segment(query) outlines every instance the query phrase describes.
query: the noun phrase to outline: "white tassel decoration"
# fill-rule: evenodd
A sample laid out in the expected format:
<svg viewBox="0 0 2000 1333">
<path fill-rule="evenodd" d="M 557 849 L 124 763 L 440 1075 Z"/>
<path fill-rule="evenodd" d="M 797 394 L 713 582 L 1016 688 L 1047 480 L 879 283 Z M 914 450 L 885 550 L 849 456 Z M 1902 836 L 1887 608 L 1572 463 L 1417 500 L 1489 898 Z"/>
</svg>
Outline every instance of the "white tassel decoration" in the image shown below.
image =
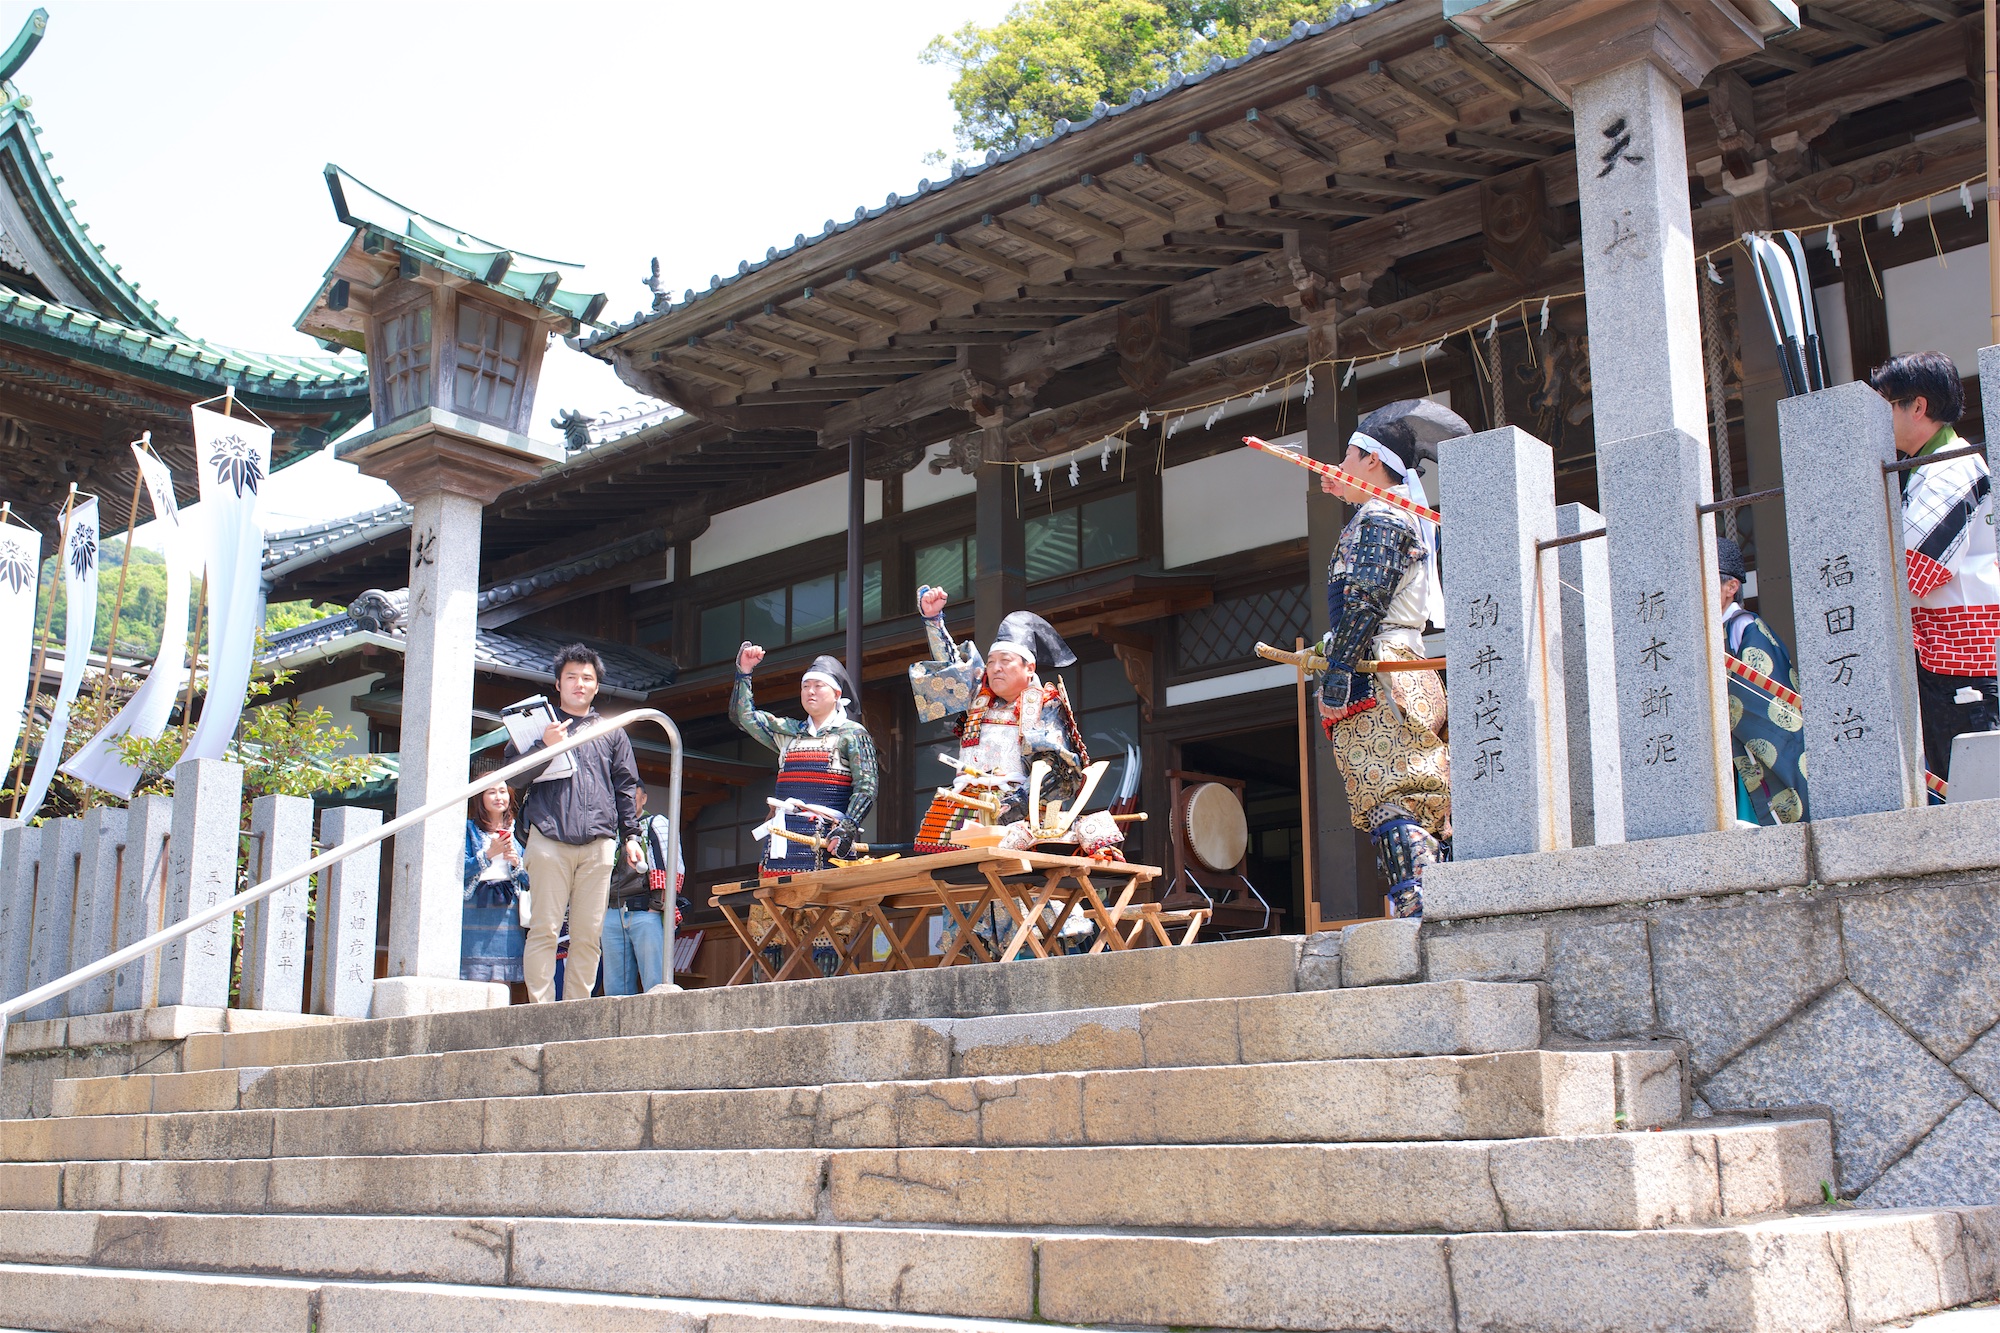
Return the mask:
<svg viewBox="0 0 2000 1333">
<path fill-rule="evenodd" d="M 1550 317 L 1550 298 L 1545 296 L 1541 302 L 1540 311 L 1540 332 L 1545 334 L 1548 330 Z"/>
<path fill-rule="evenodd" d="M 1076 458 L 1072 455 L 1068 469 L 1070 485 L 1074 488 L 1080 485 L 1080 471 L 1079 464 Z"/>
<path fill-rule="evenodd" d="M 1357 365 L 1357 361 L 1350 361 L 1349 365 L 1342 381 L 1342 387 L 1345 388 L 1351 385 L 1356 373 Z"/>
<path fill-rule="evenodd" d="M 1723 285 L 1723 280 L 1711 257 L 1706 258 L 1706 274 L 1709 281 L 1713 284 L 1719 286 Z"/>
<path fill-rule="evenodd" d="M 1837 268 L 1842 265 L 1842 257 L 1837 233 L 1834 226 L 1829 224 L 1826 233 L 1826 239 L 1827 247 Z"/>
<path fill-rule="evenodd" d="M 1961 183 L 1958 188 L 1959 200 L 1968 217 L 1972 217 L 1974 209 L 1972 196 L 1967 184 Z"/>
<path fill-rule="evenodd" d="M 1399 348 L 1392 353 L 1391 364 L 1392 368 L 1399 367 L 1401 362 L 1402 350 Z"/>
<path fill-rule="evenodd" d="M 1305 374 L 1303 389 L 1303 398 L 1308 400 L 1312 397 L 1315 390 L 1315 382 L 1312 370 L 1308 368 Z"/>
<path fill-rule="evenodd" d="M 1899 202 L 1892 211 L 1891 220 L 1891 225 L 1892 236 L 1899 237 L 1904 229 L 1902 206 Z"/>
<path fill-rule="evenodd" d="M 1490 320 L 1486 330 L 1486 338 L 1490 341 L 1497 336 L 1498 328 L 1497 312 Z"/>
<path fill-rule="evenodd" d="M 1108 439 L 1103 442 L 1100 460 L 1101 471 L 1108 471 L 1112 449 Z"/>
<path fill-rule="evenodd" d="M 1143 430 L 1148 428 L 1150 424 L 1150 415 L 1148 410 L 1142 410 L 1138 420 L 1140 428 Z"/>
<path fill-rule="evenodd" d="M 1032 465 L 1031 473 L 1036 491 L 1040 492 L 1043 488 L 1043 477 L 1041 464 L 1037 462 Z"/>
</svg>

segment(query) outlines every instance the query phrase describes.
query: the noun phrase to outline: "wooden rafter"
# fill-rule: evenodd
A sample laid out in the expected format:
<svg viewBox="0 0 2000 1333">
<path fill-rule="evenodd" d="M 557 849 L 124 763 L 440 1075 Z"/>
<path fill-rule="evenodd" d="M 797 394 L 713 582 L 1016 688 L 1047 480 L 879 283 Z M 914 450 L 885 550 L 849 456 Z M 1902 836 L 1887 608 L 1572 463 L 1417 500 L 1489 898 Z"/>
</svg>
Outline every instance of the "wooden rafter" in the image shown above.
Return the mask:
<svg viewBox="0 0 2000 1333">
<path fill-rule="evenodd" d="M 1556 156 L 1567 150 L 1567 145 L 1556 145 L 1533 141 L 1508 138 L 1466 130 L 1453 130 L 1446 135 L 1446 146 L 1465 150 L 1495 152 L 1522 158 L 1544 159 Z"/>
<path fill-rule="evenodd" d="M 901 321 L 898 317 L 882 309 L 823 288 L 807 288 L 804 293 L 805 299 L 818 302 L 831 308 L 892 330 L 899 329 Z"/>
<path fill-rule="evenodd" d="M 932 244 L 940 248 L 963 254 L 976 262 L 1018 279 L 1027 279 L 1031 273 L 1027 265 L 976 242 L 963 240 L 944 233 L 938 233 L 933 239 Z"/>
<path fill-rule="evenodd" d="M 1467 47 L 1459 37 L 1441 34 L 1435 40 L 1434 49 L 1452 64 L 1493 91 L 1516 102 L 1522 101 L 1526 94 L 1521 83 L 1497 69 Z"/>
<path fill-rule="evenodd" d="M 1326 113 L 1344 122 L 1381 142 L 1394 146 L 1400 141 L 1396 130 L 1379 119 L 1363 111 L 1346 99 L 1316 85 L 1306 90 L 1306 99 Z"/>
<path fill-rule="evenodd" d="M 725 323 L 724 330 L 787 351 L 815 360 L 829 350 L 818 345 L 753 325 L 739 323 L 733 320 Z"/>
<path fill-rule="evenodd" d="M 1154 156 L 1142 153 L 1134 156 L 1134 164 L 1156 174 L 1186 191 L 1219 207 L 1227 207 L 1228 196 L 1225 190 Z"/>
<path fill-rule="evenodd" d="M 832 321 L 823 319 L 809 312 L 767 304 L 762 312 L 768 317 L 786 322 L 845 344 L 854 345 L 860 341 L 860 335 L 855 331 Z"/>
<path fill-rule="evenodd" d="M 1176 217 L 1173 210 L 1099 177 L 1086 173 L 1079 179 L 1079 185 L 1118 204 L 1131 209 L 1164 226 L 1172 226 Z"/>
<path fill-rule="evenodd" d="M 975 297 L 982 297 L 985 293 L 985 285 L 975 277 L 925 259 L 898 252 L 891 255 L 892 267 L 903 267 L 930 280 Z"/>
<path fill-rule="evenodd" d="M 943 311 L 943 303 L 935 298 L 858 270 L 850 269 L 846 275 L 848 281 L 913 307 L 935 315 Z"/>
<path fill-rule="evenodd" d="M 1424 87 L 1420 80 L 1383 61 L 1370 61 L 1369 74 L 1389 79 L 1403 96 L 1412 101 L 1427 114 L 1448 126 L 1457 127 L 1462 123 L 1458 110 L 1451 103 Z"/>
<path fill-rule="evenodd" d="M 1075 262 L 1078 250 L 1066 243 L 1038 232 L 1022 223 L 989 214 L 983 219 L 983 226 L 1036 248 L 1067 262 Z"/>
<path fill-rule="evenodd" d="M 1276 189 L 1282 184 L 1282 176 L 1277 170 L 1243 152 L 1215 141 L 1207 135 L 1198 132 L 1189 135 L 1189 143 L 1215 161 L 1262 185 Z"/>
<path fill-rule="evenodd" d="M 1040 209 L 1066 225 L 1085 231 L 1123 246 L 1127 239 L 1123 229 L 1072 206 L 1041 194 L 1030 196 L 1030 206 Z"/>
</svg>

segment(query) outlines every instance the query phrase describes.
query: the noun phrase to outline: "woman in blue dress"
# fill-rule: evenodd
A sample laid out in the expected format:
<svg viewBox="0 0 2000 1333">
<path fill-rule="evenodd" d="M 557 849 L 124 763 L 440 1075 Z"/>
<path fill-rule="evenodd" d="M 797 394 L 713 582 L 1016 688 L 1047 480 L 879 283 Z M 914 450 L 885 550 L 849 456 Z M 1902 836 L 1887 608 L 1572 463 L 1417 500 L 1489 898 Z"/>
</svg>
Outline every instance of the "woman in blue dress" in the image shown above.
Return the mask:
<svg viewBox="0 0 2000 1333">
<path fill-rule="evenodd" d="M 464 891 L 461 946 L 461 979 L 524 984 L 523 958 L 525 935 L 516 896 L 529 887 L 524 861 L 513 832 L 516 814 L 513 791 L 501 782 L 469 799 L 464 846 Z"/>
</svg>

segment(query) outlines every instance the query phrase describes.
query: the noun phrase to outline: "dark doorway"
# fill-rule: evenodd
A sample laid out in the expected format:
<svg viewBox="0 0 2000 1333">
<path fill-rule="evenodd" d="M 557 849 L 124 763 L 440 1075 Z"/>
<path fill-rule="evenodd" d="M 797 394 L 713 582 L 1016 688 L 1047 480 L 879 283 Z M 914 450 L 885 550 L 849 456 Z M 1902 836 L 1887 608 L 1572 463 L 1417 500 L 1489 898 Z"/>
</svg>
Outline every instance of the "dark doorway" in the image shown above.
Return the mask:
<svg viewBox="0 0 2000 1333">
<path fill-rule="evenodd" d="M 1298 776 L 1298 738 L 1295 725 L 1262 729 L 1180 743 L 1179 769 L 1244 781 L 1244 803 L 1248 835 L 1245 872 L 1248 879 L 1281 920 L 1280 930 L 1295 933 L 1304 929 L 1302 815 Z"/>
</svg>

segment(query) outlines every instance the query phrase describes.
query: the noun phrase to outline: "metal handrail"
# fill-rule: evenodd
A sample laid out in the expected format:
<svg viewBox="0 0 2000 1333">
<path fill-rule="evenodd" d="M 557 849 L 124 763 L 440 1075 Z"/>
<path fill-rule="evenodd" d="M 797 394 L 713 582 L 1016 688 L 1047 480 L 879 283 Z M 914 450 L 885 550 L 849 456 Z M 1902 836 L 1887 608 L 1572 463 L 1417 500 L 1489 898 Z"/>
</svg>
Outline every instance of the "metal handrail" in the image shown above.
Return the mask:
<svg viewBox="0 0 2000 1333">
<path fill-rule="evenodd" d="M 634 710 L 569 735 L 556 744 L 537 749 L 453 792 L 385 823 L 367 835 L 352 840 L 282 872 L 101 959 L 0 1004 L 0 1059 L 4 1059 L 7 1024 L 11 1018 L 229 916 L 253 903 L 452 808 L 461 807 L 472 796 L 580 746 L 641 721 L 657 722 L 667 734 L 671 759 L 667 817 L 669 829 L 665 851 L 667 864 L 674 865 L 680 842 L 679 819 L 683 780 L 683 745 L 677 726 L 663 711 L 648 708 Z"/>
</svg>

